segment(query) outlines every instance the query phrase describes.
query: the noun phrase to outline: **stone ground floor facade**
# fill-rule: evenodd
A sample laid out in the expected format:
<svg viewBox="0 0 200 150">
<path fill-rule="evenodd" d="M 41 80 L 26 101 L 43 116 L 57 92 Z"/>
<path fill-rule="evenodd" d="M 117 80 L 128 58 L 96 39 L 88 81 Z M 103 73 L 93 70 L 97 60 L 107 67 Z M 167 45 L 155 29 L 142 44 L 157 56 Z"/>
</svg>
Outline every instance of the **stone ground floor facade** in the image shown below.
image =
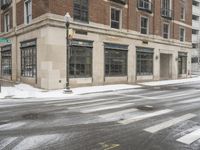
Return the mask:
<svg viewBox="0 0 200 150">
<path fill-rule="evenodd" d="M 73 37 L 70 41 L 70 69 L 69 73 L 70 77 L 70 86 L 72 87 L 90 85 L 98 85 L 122 83 L 127 83 L 132 84 L 139 81 L 169 79 L 175 79 L 185 77 L 189 77 L 191 73 L 191 50 L 190 43 L 181 43 L 175 40 L 163 40 L 162 38 L 151 35 L 144 36 L 134 32 L 135 31 L 109 30 L 103 25 L 94 24 L 88 25 L 77 23 L 72 23 L 69 27 L 73 29 Z M 59 89 L 65 87 L 66 79 L 66 31 L 64 27 L 64 24 L 58 16 L 52 16 L 43 22 L 39 22 L 35 23 L 34 27 L 31 26 L 24 29 L 19 29 L 16 34 L 11 34 L 7 37 L 12 40 L 11 44 L 2 46 L 1 51 L 1 78 L 24 83 L 27 83 L 43 89 Z"/>
</svg>

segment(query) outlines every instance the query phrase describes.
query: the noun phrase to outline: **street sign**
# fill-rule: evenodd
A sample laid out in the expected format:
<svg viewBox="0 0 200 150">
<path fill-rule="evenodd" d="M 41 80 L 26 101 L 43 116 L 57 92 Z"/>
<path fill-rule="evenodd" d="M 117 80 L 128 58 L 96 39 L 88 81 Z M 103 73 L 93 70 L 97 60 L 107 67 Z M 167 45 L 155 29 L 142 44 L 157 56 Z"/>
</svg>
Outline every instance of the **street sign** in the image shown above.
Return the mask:
<svg viewBox="0 0 200 150">
<path fill-rule="evenodd" d="M 11 43 L 11 40 L 6 38 L 1 38 L 0 36 L 0 43 L 6 44 Z"/>
</svg>

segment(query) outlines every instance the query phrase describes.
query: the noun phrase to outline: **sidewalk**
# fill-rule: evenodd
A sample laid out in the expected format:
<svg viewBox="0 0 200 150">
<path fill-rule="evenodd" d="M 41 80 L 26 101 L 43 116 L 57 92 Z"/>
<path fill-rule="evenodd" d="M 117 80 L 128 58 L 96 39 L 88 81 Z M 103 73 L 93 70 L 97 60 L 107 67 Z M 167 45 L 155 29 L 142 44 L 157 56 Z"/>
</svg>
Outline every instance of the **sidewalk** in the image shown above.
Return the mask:
<svg viewBox="0 0 200 150">
<path fill-rule="evenodd" d="M 191 82 L 200 81 L 200 76 L 194 76 L 191 78 L 186 79 L 170 80 L 157 81 L 149 82 L 143 82 L 138 84 L 138 85 L 118 84 L 114 85 L 94 86 L 86 87 L 74 88 L 70 89 L 74 92 L 71 94 L 64 94 L 64 90 L 63 89 L 59 90 L 52 90 L 48 91 L 32 87 L 32 86 L 24 84 L 18 84 L 12 87 L 7 87 L 3 86 L 2 88 L 2 92 L 0 94 L 0 102 L 1 100 L 12 99 L 26 99 L 26 101 L 30 100 L 26 98 L 34 98 L 38 100 L 40 99 L 49 98 L 68 98 L 76 96 L 99 93 L 116 91 L 119 90 L 126 90 L 131 89 L 140 88 L 143 86 L 158 86 L 176 84 L 183 84 L 189 82 Z"/>
</svg>

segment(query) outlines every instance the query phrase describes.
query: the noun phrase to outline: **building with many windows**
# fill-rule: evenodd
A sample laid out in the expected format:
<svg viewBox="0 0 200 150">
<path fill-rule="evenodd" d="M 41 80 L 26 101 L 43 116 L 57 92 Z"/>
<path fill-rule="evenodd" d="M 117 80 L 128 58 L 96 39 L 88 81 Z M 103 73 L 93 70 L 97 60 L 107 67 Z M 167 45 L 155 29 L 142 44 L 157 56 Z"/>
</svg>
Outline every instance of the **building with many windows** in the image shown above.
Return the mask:
<svg viewBox="0 0 200 150">
<path fill-rule="evenodd" d="M 1 0 L 1 31 L 0 36 L 11 40 L 11 44 L 5 44 L 1 45 L 1 78 L 30 84 L 45 89 L 56 89 L 65 87 L 66 75 L 66 32 L 64 20 L 64 16 L 68 11 L 71 16 L 70 25 L 71 30 L 70 35 L 70 51 L 69 70 L 70 86 L 97 85 L 120 83 L 133 83 L 146 80 L 174 79 L 186 77 L 189 77 L 191 72 L 191 50 L 192 46 L 191 42 L 192 30 L 192 0 L 61 0 Z"/>
<path fill-rule="evenodd" d="M 192 3 L 192 49 L 193 47 L 192 52 L 192 71 L 193 73 L 197 73 L 200 72 L 200 0 L 193 0 Z"/>
</svg>

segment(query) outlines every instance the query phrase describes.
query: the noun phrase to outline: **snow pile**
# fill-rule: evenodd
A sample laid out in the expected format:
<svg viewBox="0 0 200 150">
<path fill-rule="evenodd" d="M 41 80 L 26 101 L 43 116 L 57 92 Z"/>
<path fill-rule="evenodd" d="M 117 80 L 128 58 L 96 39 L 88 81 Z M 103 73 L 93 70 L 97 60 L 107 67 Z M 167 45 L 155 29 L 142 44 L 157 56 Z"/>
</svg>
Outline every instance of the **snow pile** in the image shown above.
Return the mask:
<svg viewBox="0 0 200 150">
<path fill-rule="evenodd" d="M 185 83 L 190 82 L 200 81 L 200 76 L 196 76 L 192 78 L 183 79 L 171 80 L 156 81 L 150 82 L 146 82 L 140 83 L 141 85 L 152 86 L 159 86 L 163 85 L 176 84 L 181 84 Z"/>
<path fill-rule="evenodd" d="M 64 90 L 52 90 L 48 91 L 40 89 L 35 88 L 29 85 L 23 84 L 19 84 L 12 87 L 2 87 L 2 90 L 0 94 L 0 98 L 2 99 L 7 97 L 12 98 L 61 98 L 78 95 L 83 94 L 101 92 L 117 90 L 130 89 L 134 88 L 138 88 L 141 86 L 133 85 L 128 85 L 124 84 L 112 85 L 98 86 L 82 87 L 78 88 L 74 88 L 70 89 L 74 92 L 71 94 L 66 94 L 65 95 Z"/>
</svg>

